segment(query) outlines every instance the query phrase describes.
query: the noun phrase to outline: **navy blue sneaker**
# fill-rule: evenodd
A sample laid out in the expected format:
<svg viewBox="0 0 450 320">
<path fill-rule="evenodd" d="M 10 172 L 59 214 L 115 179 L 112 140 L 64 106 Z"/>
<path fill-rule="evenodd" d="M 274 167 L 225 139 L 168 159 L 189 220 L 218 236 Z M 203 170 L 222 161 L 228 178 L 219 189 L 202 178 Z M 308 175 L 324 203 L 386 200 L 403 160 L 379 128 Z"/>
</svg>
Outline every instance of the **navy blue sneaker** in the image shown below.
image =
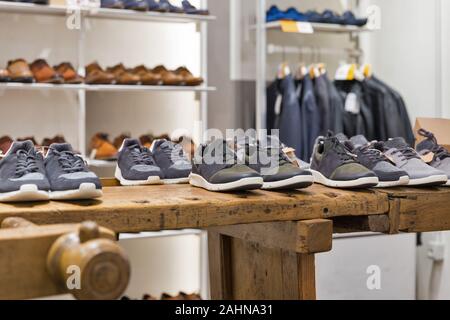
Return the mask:
<svg viewBox="0 0 450 320">
<path fill-rule="evenodd" d="M 124 6 L 125 9 L 129 9 L 139 11 L 147 11 L 148 9 L 148 5 L 146 1 L 147 0 L 123 0 Z"/>
<path fill-rule="evenodd" d="M 124 9 L 124 4 L 122 0 L 101 0 L 101 8 L 116 9 Z"/>
<path fill-rule="evenodd" d="M 41 153 L 37 153 L 31 140 L 20 142 L 14 142 L 0 162 L 0 201 L 4 202 L 31 201 L 40 201 L 49 199 L 49 195 L 50 185 L 45 173 L 43 157 Z"/>
<path fill-rule="evenodd" d="M 158 139 L 153 141 L 151 148 L 151 151 L 158 166 L 162 170 L 164 177 L 163 182 L 167 184 L 184 183 L 189 183 L 189 174 L 191 173 L 192 167 L 191 163 L 188 159 L 181 145 L 180 144 L 176 144 L 168 140 L 162 139 Z"/>
<path fill-rule="evenodd" d="M 361 27 L 367 24 L 368 20 L 367 18 L 356 18 L 354 14 L 350 11 L 346 11 L 341 17 L 340 21 L 338 23 L 342 24 L 343 25 L 353 25 Z"/>
<path fill-rule="evenodd" d="M 154 0 L 146 0 L 148 6 L 148 10 L 150 11 L 165 12 L 169 12 L 169 7 L 167 3 L 163 4 Z"/>
<path fill-rule="evenodd" d="M 173 5 L 167 0 L 160 0 L 159 3 L 160 6 L 166 7 L 168 8 L 168 12 L 175 13 L 184 13 L 184 9 L 180 7 Z"/>
<path fill-rule="evenodd" d="M 50 199 L 55 200 L 71 200 L 92 199 L 97 198 L 102 196 L 102 188 L 100 180 L 95 173 L 89 170 L 83 158 L 74 152 L 71 145 L 67 143 L 55 143 L 51 144 L 45 158 L 45 168 L 47 176 L 49 180 L 51 189 L 50 194 Z"/>
<path fill-rule="evenodd" d="M 209 11 L 207 10 L 202 9 L 198 9 L 194 6 L 187 0 L 183 0 L 182 2 L 182 6 L 185 13 L 189 14 L 208 15 L 209 15 Z"/>
</svg>

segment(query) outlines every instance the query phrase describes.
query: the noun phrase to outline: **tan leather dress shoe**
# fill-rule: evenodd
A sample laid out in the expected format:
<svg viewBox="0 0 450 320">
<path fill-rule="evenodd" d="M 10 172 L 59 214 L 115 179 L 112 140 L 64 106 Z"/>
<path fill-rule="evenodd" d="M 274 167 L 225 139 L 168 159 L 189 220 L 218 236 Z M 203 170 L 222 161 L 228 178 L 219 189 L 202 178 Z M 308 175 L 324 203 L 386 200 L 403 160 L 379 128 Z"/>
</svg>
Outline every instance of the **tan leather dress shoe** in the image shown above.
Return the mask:
<svg viewBox="0 0 450 320">
<path fill-rule="evenodd" d="M 187 68 L 183 66 L 184 67 L 180 67 L 174 71 L 176 74 L 182 77 L 184 85 L 191 86 L 197 86 L 203 83 L 203 78 L 199 77 L 195 77 Z"/>
<path fill-rule="evenodd" d="M 97 62 L 94 62 L 85 67 L 86 71 L 85 83 L 88 84 L 114 84 L 116 79 L 115 78 L 114 74 L 111 73 L 103 70 Z"/>
<path fill-rule="evenodd" d="M 152 72 L 159 74 L 161 77 L 163 85 L 182 85 L 183 83 L 183 77 L 179 75 L 174 72 L 167 69 L 162 65 L 159 65 L 152 70 Z"/>
<path fill-rule="evenodd" d="M 162 84 L 162 78 L 160 74 L 158 73 L 153 72 L 145 67 L 144 65 L 139 65 L 131 70 L 132 73 L 139 76 L 141 84 L 146 85 L 157 85 Z"/>
<path fill-rule="evenodd" d="M 107 68 L 107 71 L 115 75 L 117 85 L 118 84 L 127 85 L 134 85 L 139 84 L 140 80 L 140 77 L 128 71 L 122 63 L 112 67 Z"/>
<path fill-rule="evenodd" d="M 63 62 L 56 66 L 54 66 L 55 71 L 63 78 L 64 82 L 64 83 L 71 84 L 80 84 L 84 82 L 84 80 L 76 71 L 72 64 L 68 62 Z"/>
<path fill-rule="evenodd" d="M 7 70 L 9 74 L 10 80 L 12 82 L 17 82 L 30 83 L 34 82 L 34 78 L 29 66 L 27 62 L 23 59 L 15 59 L 17 60 L 12 60 L 8 62 Z"/>
<path fill-rule="evenodd" d="M 56 72 L 44 59 L 36 59 L 30 66 L 31 72 L 32 70 L 33 75 L 37 82 L 42 83 L 59 84 L 63 83 L 63 78 L 58 74 Z"/>
</svg>

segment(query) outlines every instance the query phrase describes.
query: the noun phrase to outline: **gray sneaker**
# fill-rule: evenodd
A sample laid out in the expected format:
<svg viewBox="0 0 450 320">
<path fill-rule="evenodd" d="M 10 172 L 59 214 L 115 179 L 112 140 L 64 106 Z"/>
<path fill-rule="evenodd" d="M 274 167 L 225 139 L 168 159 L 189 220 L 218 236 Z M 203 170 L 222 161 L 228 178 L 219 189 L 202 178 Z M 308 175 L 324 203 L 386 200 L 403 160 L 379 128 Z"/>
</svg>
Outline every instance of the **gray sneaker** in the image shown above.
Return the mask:
<svg viewBox="0 0 450 320">
<path fill-rule="evenodd" d="M 153 141 L 151 148 L 152 153 L 157 165 L 161 168 L 164 176 L 164 183 L 170 184 L 177 183 L 189 183 L 189 175 L 192 169 L 192 165 L 188 159 L 181 145 L 172 142 L 164 139 L 159 139 Z"/>
<path fill-rule="evenodd" d="M 283 146 L 277 136 L 268 136 L 264 139 L 259 141 L 251 137 L 247 136 L 237 140 L 236 145 L 238 155 L 240 154 L 239 150 L 242 150 L 246 165 L 257 172 L 262 176 L 264 181 L 262 189 L 274 190 L 279 189 L 296 189 L 305 188 L 313 184 L 313 177 L 311 172 L 304 170 L 293 164 L 282 150 Z"/>
<path fill-rule="evenodd" d="M 197 187 L 201 187 L 210 191 L 233 191 L 258 189 L 262 187 L 263 183 L 263 179 L 260 174 L 247 166 L 243 164 L 237 164 L 236 155 L 227 145 L 225 141 L 221 139 L 217 139 L 208 144 L 200 145 L 197 149 L 193 160 L 192 171 L 189 177 L 190 184 Z"/>
<path fill-rule="evenodd" d="M 419 134 L 427 138 L 416 146 L 416 149 L 420 155 L 424 156 L 432 154 L 432 159 L 428 164 L 435 168 L 446 173 L 448 178 L 450 179 L 450 152 L 442 146 L 439 145 L 433 133 L 423 129 L 419 129 L 418 134 Z M 450 180 L 449 179 L 445 185 L 450 186 Z"/>
<path fill-rule="evenodd" d="M 67 200 L 90 199 L 97 198 L 102 196 L 102 187 L 99 179 L 96 174 L 89 170 L 83 158 L 79 155 L 75 154 L 70 144 L 65 143 L 55 144 L 51 144 L 45 158 L 45 170 L 51 186 L 50 198 L 53 200 Z"/>
<path fill-rule="evenodd" d="M 315 182 L 331 187 L 344 188 L 360 188 L 373 187 L 378 185 L 379 181 L 375 173 L 358 163 L 355 156 L 340 142 L 338 138 L 329 133 L 327 137 L 318 137 L 316 141 L 311 159 L 311 171 L 314 177 Z"/>
<path fill-rule="evenodd" d="M 398 168 L 384 155 L 382 151 L 375 147 L 379 144 L 376 142 L 369 143 L 365 137 L 361 135 L 350 138 L 350 141 L 345 142 L 345 145 L 349 148 L 351 152 L 357 156 L 358 162 L 374 172 L 380 181 L 376 187 L 391 187 L 405 185 L 409 184 L 409 177 L 407 172 Z"/>
<path fill-rule="evenodd" d="M 0 162 L 0 201 L 5 202 L 38 201 L 49 199 L 49 195 L 50 185 L 45 173 L 43 157 L 41 153 L 36 151 L 32 142 L 28 140 L 21 142 L 14 142 L 3 158 Z"/>
<path fill-rule="evenodd" d="M 118 154 L 118 160 L 115 173 L 115 177 L 120 181 L 121 185 L 127 186 L 136 185 L 142 185 L 157 184 L 161 183 L 161 179 L 163 178 L 163 173 L 156 163 L 151 152 L 148 148 L 141 146 L 140 142 L 136 139 L 125 139 L 120 148 Z"/>
<path fill-rule="evenodd" d="M 423 161 L 418 153 L 406 143 L 404 139 L 400 137 L 390 139 L 382 144 L 380 147 L 384 152 L 385 155 L 399 168 L 407 172 L 410 178 L 408 185 L 413 186 L 435 186 L 445 184 L 448 179 L 447 174 L 428 165 Z"/>
</svg>

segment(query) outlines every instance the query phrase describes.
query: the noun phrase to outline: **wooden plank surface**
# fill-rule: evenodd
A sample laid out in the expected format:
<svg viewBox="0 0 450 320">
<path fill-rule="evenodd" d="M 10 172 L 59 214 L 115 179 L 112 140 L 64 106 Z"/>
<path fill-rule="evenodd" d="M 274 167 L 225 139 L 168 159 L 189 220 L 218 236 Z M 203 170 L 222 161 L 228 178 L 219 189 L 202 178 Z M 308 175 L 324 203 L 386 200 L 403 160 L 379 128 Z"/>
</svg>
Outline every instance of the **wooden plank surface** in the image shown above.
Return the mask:
<svg viewBox="0 0 450 320">
<path fill-rule="evenodd" d="M 0 222 L 5 218 L 12 216 L 22 217 L 38 224 L 76 223 L 91 220 L 116 232 L 134 232 L 188 228 L 203 228 L 213 226 L 254 223 L 259 222 L 304 220 L 349 215 L 366 215 L 388 213 L 389 207 L 387 195 L 373 190 L 346 190 L 332 189 L 317 185 L 306 189 L 287 192 L 272 192 L 259 190 L 255 191 L 234 193 L 216 193 L 185 185 L 158 185 L 156 186 L 119 187 L 104 187 L 104 197 L 98 200 L 9 204 L 0 204 Z"/>
<path fill-rule="evenodd" d="M 410 232 L 420 232 L 435 231 L 450 230 L 450 187 L 444 187 L 438 188 L 406 188 L 384 189 L 380 190 L 380 192 L 387 194 L 390 200 L 390 209 L 389 213 L 391 224 L 397 231 Z M 391 230 L 392 234 L 396 230 Z"/>
</svg>

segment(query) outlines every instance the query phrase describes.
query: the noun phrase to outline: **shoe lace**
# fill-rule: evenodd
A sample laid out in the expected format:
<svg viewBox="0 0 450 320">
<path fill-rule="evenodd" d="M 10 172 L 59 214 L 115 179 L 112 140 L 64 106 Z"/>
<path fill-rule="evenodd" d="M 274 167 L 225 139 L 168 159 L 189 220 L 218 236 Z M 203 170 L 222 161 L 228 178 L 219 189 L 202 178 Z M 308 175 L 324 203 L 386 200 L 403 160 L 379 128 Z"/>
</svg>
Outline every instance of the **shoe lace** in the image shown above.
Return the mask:
<svg viewBox="0 0 450 320">
<path fill-rule="evenodd" d="M 356 157 L 356 156 L 349 151 L 347 147 L 340 142 L 336 137 L 332 137 L 331 139 L 332 143 L 332 146 L 335 152 L 339 158 L 342 162 L 347 163 L 354 162 Z"/>
<path fill-rule="evenodd" d="M 403 157 L 403 158 L 407 160 L 414 159 L 420 159 L 420 157 L 415 150 L 410 147 L 406 146 L 404 147 L 398 147 L 396 152 L 394 152 L 398 154 L 400 153 Z"/>
<path fill-rule="evenodd" d="M 445 148 L 444 147 L 439 145 L 436 138 L 435 138 L 434 134 L 424 129 L 419 129 L 418 132 L 421 135 L 429 139 L 433 142 L 433 147 L 430 151 L 434 153 L 434 157 L 440 159 L 450 157 L 450 152 Z"/>
<path fill-rule="evenodd" d="M 169 147 L 162 148 L 165 155 L 170 158 L 173 163 L 189 163 L 189 162 L 185 153 L 181 145 L 177 144 L 173 144 Z"/>
<path fill-rule="evenodd" d="M 142 147 L 136 144 L 137 145 L 132 145 L 128 148 L 131 150 L 131 155 L 134 163 L 140 165 L 138 164 L 149 165 L 154 165 L 155 163 L 151 155 L 151 153 L 149 149 L 145 147 Z"/>
<path fill-rule="evenodd" d="M 17 158 L 17 163 L 15 171 L 15 174 L 20 177 L 26 174 L 36 172 L 38 171 L 38 168 L 35 154 L 31 148 L 29 151 L 22 150 L 24 149 L 20 149 L 16 152 Z"/>
<path fill-rule="evenodd" d="M 371 161 L 374 162 L 386 161 L 388 160 L 386 156 L 379 150 L 371 147 L 369 146 L 365 146 L 358 148 L 358 150 Z"/>
<path fill-rule="evenodd" d="M 83 159 L 78 155 L 77 155 L 72 151 L 58 151 L 53 148 L 48 149 L 51 150 L 57 157 L 59 163 L 64 171 L 70 173 L 79 172 L 84 170 L 85 168 L 85 164 Z"/>
</svg>

